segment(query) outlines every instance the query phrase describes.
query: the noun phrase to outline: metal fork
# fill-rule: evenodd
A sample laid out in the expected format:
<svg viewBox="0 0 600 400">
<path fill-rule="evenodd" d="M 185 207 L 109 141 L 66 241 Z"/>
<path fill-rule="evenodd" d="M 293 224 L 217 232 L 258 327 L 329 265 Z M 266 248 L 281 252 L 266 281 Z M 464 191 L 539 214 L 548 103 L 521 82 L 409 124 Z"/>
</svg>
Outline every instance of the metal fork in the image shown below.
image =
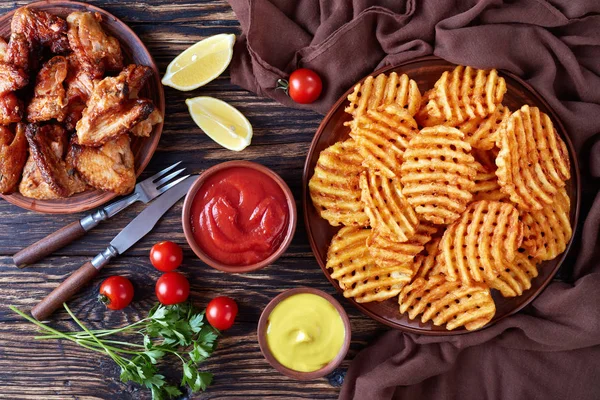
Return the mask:
<svg viewBox="0 0 600 400">
<path fill-rule="evenodd" d="M 136 184 L 134 192 L 130 195 L 96 211 L 64 227 L 13 255 L 13 262 L 20 268 L 38 261 L 82 236 L 101 222 L 110 218 L 137 201 L 147 203 L 191 175 L 186 175 L 175 180 L 186 168 L 182 168 L 172 172 L 181 162 L 181 160 L 143 181 Z"/>
</svg>

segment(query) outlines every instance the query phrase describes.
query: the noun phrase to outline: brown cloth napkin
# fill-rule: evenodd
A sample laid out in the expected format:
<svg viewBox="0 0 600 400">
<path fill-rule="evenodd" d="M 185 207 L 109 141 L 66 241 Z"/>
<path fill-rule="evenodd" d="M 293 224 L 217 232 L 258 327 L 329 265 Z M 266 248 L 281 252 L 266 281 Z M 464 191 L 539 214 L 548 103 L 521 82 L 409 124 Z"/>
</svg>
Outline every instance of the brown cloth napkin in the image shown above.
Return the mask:
<svg viewBox="0 0 600 400">
<path fill-rule="evenodd" d="M 540 92 L 561 117 L 577 150 L 583 179 L 581 216 L 577 240 L 561 273 L 565 281 L 555 281 L 529 306 L 519 313 L 479 332 L 450 337 L 430 337 L 391 331 L 357 355 L 350 368 L 339 399 L 384 399 L 600 399 L 600 196 L 597 191 L 600 184 L 600 17 L 600 0 L 519 1 L 367 0 L 229 0 L 241 23 L 244 34 L 237 41 L 231 69 L 232 82 L 291 106 L 296 106 L 282 93 L 273 89 L 276 81 L 301 66 L 317 70 L 324 82 L 324 94 L 316 103 L 304 107 L 325 113 L 338 97 L 356 81 L 377 68 L 432 53 L 449 61 L 481 68 L 505 69 L 522 77 Z"/>
</svg>

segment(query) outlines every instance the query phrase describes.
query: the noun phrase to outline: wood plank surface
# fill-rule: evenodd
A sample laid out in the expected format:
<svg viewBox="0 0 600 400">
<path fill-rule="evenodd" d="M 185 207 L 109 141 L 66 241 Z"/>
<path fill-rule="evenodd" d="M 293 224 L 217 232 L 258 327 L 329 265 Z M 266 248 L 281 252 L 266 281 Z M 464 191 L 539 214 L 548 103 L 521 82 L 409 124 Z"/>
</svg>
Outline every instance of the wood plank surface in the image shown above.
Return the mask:
<svg viewBox="0 0 600 400">
<path fill-rule="evenodd" d="M 288 252 L 274 264 L 257 273 L 234 275 L 218 272 L 205 265 L 195 257 L 185 242 L 180 221 L 181 203 L 172 208 L 151 233 L 103 271 L 98 279 L 71 302 L 74 312 L 92 328 L 116 327 L 141 319 L 155 302 L 154 283 L 160 274 L 148 263 L 148 251 L 154 242 L 167 239 L 177 241 L 184 249 L 184 263 L 181 269 L 190 279 L 192 290 L 191 298 L 197 306 L 204 307 L 213 296 L 225 294 L 233 296 L 241 307 L 235 327 L 225 333 L 215 354 L 202 366 L 215 374 L 214 384 L 206 392 L 192 397 L 203 399 L 334 399 L 339 392 L 324 379 L 307 382 L 297 382 L 278 374 L 261 356 L 255 333 L 260 312 L 272 297 L 286 289 L 304 285 L 318 288 L 336 296 L 347 310 L 351 320 L 353 338 L 350 351 L 342 367 L 346 367 L 356 353 L 387 329 L 358 312 L 339 296 L 325 278 L 310 250 L 301 213 L 301 178 L 306 152 L 322 116 L 313 112 L 290 109 L 268 99 L 258 97 L 230 83 L 227 70 L 222 76 L 200 89 L 186 93 L 165 87 L 167 109 L 164 129 L 159 147 L 142 179 L 181 159 L 190 171 L 197 173 L 222 161 L 240 159 L 257 161 L 273 169 L 283 177 L 294 193 L 300 214 L 297 231 Z M 65 248 L 34 266 L 18 271 L 9 257 L 25 246 L 83 215 L 50 216 L 22 210 L 4 201 L 0 202 L 0 399 L 150 399 L 150 392 L 134 384 L 123 384 L 119 379 L 119 369 L 108 357 L 98 356 L 74 345 L 55 341 L 34 341 L 35 329 L 6 308 L 11 304 L 27 311 L 71 272 L 104 248 L 115 234 L 143 209 L 143 205 L 134 205 L 107 223 L 103 223 L 83 239 Z M 190 45 L 205 37 L 220 33 L 240 33 L 239 23 L 226 1 L 159 0 L 142 2 L 122 0 L 90 1 L 126 22 L 140 37 L 152 54 L 162 73 L 173 58 Z M 216 145 L 197 128 L 188 114 L 184 99 L 200 95 L 212 96 L 227 101 L 247 116 L 254 128 L 253 144 L 241 153 L 231 152 Z M 123 312 L 110 312 L 95 301 L 98 286 L 103 278 L 116 273 L 130 277 L 136 288 L 136 296 L 132 305 Z M 53 325 L 75 329 L 64 311 L 53 317 Z M 0 14 L 29 2 L 0 2 Z M 170 369 L 168 364 L 164 369 L 168 377 L 177 380 L 180 367 Z"/>
</svg>

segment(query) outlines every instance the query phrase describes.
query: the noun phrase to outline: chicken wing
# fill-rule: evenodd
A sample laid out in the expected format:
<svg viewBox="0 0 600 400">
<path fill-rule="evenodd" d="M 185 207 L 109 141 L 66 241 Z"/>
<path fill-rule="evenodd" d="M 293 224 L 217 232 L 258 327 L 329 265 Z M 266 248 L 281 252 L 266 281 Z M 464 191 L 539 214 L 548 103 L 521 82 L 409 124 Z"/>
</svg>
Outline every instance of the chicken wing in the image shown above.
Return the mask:
<svg viewBox="0 0 600 400">
<path fill-rule="evenodd" d="M 74 54 L 70 54 L 67 58 L 68 64 L 68 74 L 65 81 L 67 101 L 66 116 L 63 122 L 65 127 L 68 131 L 72 131 L 76 129 L 76 124 L 81 118 L 87 102 L 93 90 L 94 84 L 94 80 L 89 72 L 82 68 Z"/>
<path fill-rule="evenodd" d="M 67 197 L 73 194 L 69 184 L 69 176 L 64 162 L 58 150 L 64 151 L 64 143 L 60 142 L 66 139 L 66 132 L 60 125 L 46 125 L 41 127 L 37 124 L 28 124 L 26 131 L 26 135 L 30 148 L 30 152 L 43 180 L 47 183 L 51 190 L 60 197 Z"/>
<path fill-rule="evenodd" d="M 12 192 L 17 188 L 27 157 L 27 142 L 25 134 L 25 124 L 19 123 L 16 128 L 16 132 L 14 135 L 7 126 L 0 126 L 0 193 L 4 194 Z"/>
<path fill-rule="evenodd" d="M 29 122 L 36 122 L 47 121 L 51 119 L 57 119 L 59 122 L 64 120 L 66 113 L 66 107 L 68 102 L 65 89 L 63 83 L 67 77 L 68 67 L 67 59 L 62 56 L 55 56 L 46 63 L 38 73 L 34 90 L 34 96 L 31 100 L 27 108 L 27 118 Z"/>
<path fill-rule="evenodd" d="M 8 60 L 8 44 L 4 39 L 0 37 L 0 62 L 8 63 L 7 58 Z"/>
<path fill-rule="evenodd" d="M 96 188 L 113 192 L 119 194 L 126 194 L 132 191 L 135 186 L 136 180 L 134 165 L 134 157 L 130 147 L 130 140 L 128 135 L 122 135 L 119 137 L 109 141 L 100 147 L 92 147 L 73 145 L 73 154 L 74 164 L 77 170 L 87 183 Z"/>
<path fill-rule="evenodd" d="M 5 57 L 6 62 L 26 71 L 31 71 L 37 68 L 41 59 L 41 47 L 38 45 L 30 44 L 25 36 L 20 33 L 12 33 L 7 47 L 7 51 Z"/>
<path fill-rule="evenodd" d="M 128 67 L 116 77 L 107 77 L 95 84 L 94 89 L 81 118 L 76 125 L 78 141 L 80 145 L 89 146 L 98 146 L 129 131 L 138 123 L 146 119 L 154 110 L 154 104 L 148 99 L 131 99 L 128 78 L 138 75 Z"/>
<path fill-rule="evenodd" d="M 57 199 L 62 197 L 51 188 L 42 175 L 32 151 L 28 158 L 24 168 L 22 180 L 19 186 L 19 192 L 25 197 L 37 199 Z M 47 128 L 43 134 L 46 144 L 56 159 L 62 158 L 65 150 L 66 137 L 60 129 L 56 128 L 51 129 Z M 39 126 L 35 124 L 33 129 L 38 130 Z M 31 129 L 28 125 L 30 131 Z"/>
<path fill-rule="evenodd" d="M 17 9 L 13 17 L 11 23 L 11 29 L 12 33 L 22 34 L 30 45 L 38 44 L 45 47 L 49 47 L 52 53 L 59 54 L 64 53 L 70 50 L 69 43 L 67 36 L 67 30 L 68 26 L 65 20 L 55 15 L 43 11 L 39 11 L 25 7 Z"/>
<path fill-rule="evenodd" d="M 70 46 L 74 52 L 82 66 L 96 78 L 101 78 L 106 70 L 115 71 L 123 69 L 123 57 L 119 43 L 117 39 L 111 36 L 107 35 L 100 25 L 102 18 L 100 14 L 88 12 L 73 12 L 67 16 L 68 28 L 68 38 Z"/>
<path fill-rule="evenodd" d="M 17 97 L 14 92 L 8 92 L 0 96 L 0 125 L 8 125 L 8 124 L 21 121 L 23 116 L 23 112 L 24 108 L 22 103 Z"/>
<path fill-rule="evenodd" d="M 26 73 L 21 69 L 10 64 L 4 63 L 0 63 L 0 94 L 6 93 L 12 91 L 14 91 L 24 87 L 28 84 L 28 77 Z"/>
<path fill-rule="evenodd" d="M 138 137 L 149 137 L 153 129 L 153 126 L 163 122 L 163 118 L 161 112 L 157 109 L 155 109 L 146 120 L 144 120 L 135 125 L 131 130 L 130 133 Z"/>
<path fill-rule="evenodd" d="M 50 49 L 52 53 L 61 54 L 70 50 L 67 35 L 67 24 L 65 20 L 59 17 L 43 11 L 37 11 L 26 7 L 18 9 L 15 13 L 11 22 L 11 29 L 12 31 L 6 54 L 6 62 L 28 71 L 37 69 L 42 55 L 42 47 L 46 47 Z"/>
</svg>

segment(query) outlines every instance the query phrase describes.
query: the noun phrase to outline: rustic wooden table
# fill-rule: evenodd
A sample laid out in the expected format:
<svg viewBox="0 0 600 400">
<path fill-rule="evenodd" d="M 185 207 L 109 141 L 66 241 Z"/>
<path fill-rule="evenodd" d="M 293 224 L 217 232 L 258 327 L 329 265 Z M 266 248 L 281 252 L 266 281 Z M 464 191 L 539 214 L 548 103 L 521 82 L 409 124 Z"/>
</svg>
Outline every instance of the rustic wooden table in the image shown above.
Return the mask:
<svg viewBox="0 0 600 400">
<path fill-rule="evenodd" d="M 217 351 L 203 366 L 215 374 L 214 382 L 208 391 L 193 397 L 204 399 L 278 399 L 334 399 L 339 392 L 324 379 L 307 382 L 294 381 L 279 374 L 263 359 L 257 343 L 256 328 L 261 311 L 272 298 L 283 290 L 304 285 L 318 288 L 334 295 L 335 290 L 325 278 L 310 250 L 301 213 L 294 239 L 286 254 L 274 264 L 256 273 L 233 275 L 215 271 L 198 260 L 187 245 L 181 230 L 181 202 L 168 212 L 152 232 L 103 271 L 99 277 L 70 303 L 76 314 L 92 328 L 116 327 L 138 320 L 155 304 L 154 283 L 160 274 L 149 263 L 148 254 L 153 242 L 168 239 L 183 245 L 185 259 L 181 269 L 189 276 L 192 287 L 191 299 L 198 307 L 204 307 L 211 298 L 218 295 L 229 295 L 238 301 L 240 312 L 234 327 L 224 334 Z M 107 223 L 102 224 L 81 240 L 33 266 L 19 271 L 13 264 L 10 256 L 24 247 L 83 215 L 52 216 L 25 211 L 0 200 L 0 399 L 150 399 L 150 392 L 134 384 L 123 384 L 119 379 L 119 368 L 107 357 L 100 357 L 70 343 L 34 340 L 35 329 L 8 309 L 7 304 L 28 310 L 78 267 L 105 247 L 115 234 L 144 208 L 141 204 L 133 206 Z M 300 212 L 301 178 L 306 151 L 322 117 L 315 113 L 287 108 L 269 99 L 258 97 L 230 83 L 227 71 L 221 77 L 196 91 L 185 93 L 165 87 L 167 108 L 165 126 L 158 149 L 142 178 L 146 177 L 178 160 L 183 160 L 188 169 L 196 173 L 225 160 L 244 159 L 262 163 L 279 173 L 293 190 Z M 173 58 L 190 45 L 208 36 L 220 33 L 240 33 L 240 26 L 231 8 L 224 0 L 206 1 L 146 1 L 109 0 L 89 2 L 105 9 L 127 23 L 147 46 L 162 72 Z M 247 116 L 254 128 L 253 144 L 241 153 L 225 150 L 203 134 L 190 118 L 183 100 L 200 95 L 212 96 L 227 101 Z M 136 289 L 135 301 L 125 311 L 109 312 L 95 300 L 101 279 L 113 274 L 122 274 L 130 278 Z M 354 355 L 387 328 L 361 314 L 336 294 L 350 316 L 352 327 L 352 345 L 343 367 L 347 367 Z M 75 329 L 64 311 L 54 315 L 53 325 Z M 0 14 L 28 2 L 0 2 Z M 177 371 L 170 373 L 168 364 L 164 369 L 168 376 L 177 379 Z"/>
</svg>

